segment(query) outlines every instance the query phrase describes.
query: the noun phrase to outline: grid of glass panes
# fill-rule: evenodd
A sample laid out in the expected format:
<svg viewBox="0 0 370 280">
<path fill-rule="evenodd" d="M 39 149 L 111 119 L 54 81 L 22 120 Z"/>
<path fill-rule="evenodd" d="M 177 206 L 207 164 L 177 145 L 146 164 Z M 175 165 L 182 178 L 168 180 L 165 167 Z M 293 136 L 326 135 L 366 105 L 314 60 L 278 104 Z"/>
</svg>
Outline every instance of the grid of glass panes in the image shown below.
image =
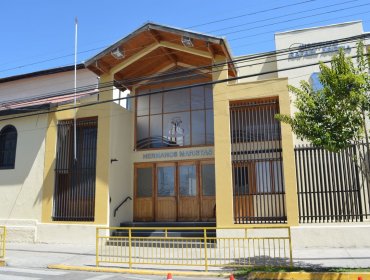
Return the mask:
<svg viewBox="0 0 370 280">
<path fill-rule="evenodd" d="M 200 86 L 187 89 L 151 94 L 149 93 L 164 90 L 164 88 L 149 89 L 141 90 L 138 94 L 136 110 L 136 148 L 139 149 L 191 146 L 212 145 L 214 141 L 213 110 L 212 86 Z"/>
</svg>

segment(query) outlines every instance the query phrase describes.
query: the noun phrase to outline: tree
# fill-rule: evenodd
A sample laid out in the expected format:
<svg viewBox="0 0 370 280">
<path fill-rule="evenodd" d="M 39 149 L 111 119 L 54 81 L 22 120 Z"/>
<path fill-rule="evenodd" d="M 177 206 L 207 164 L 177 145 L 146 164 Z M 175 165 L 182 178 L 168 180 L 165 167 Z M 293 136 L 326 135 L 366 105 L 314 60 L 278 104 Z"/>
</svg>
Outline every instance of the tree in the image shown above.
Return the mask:
<svg viewBox="0 0 370 280">
<path fill-rule="evenodd" d="M 338 54 L 334 55 L 329 66 L 320 61 L 320 68 L 319 79 L 322 85 L 322 89 L 316 90 L 306 81 L 300 81 L 300 88 L 289 85 L 289 91 L 295 95 L 296 99 L 294 103 L 298 111 L 293 116 L 285 115 L 276 115 L 277 119 L 290 125 L 294 133 L 301 139 L 307 140 L 315 146 L 323 148 L 333 152 L 337 152 L 352 145 L 360 145 L 364 139 L 368 148 L 369 141 L 368 136 L 369 133 L 366 124 L 366 120 L 369 115 L 370 103 L 370 94 L 369 56 L 364 54 L 364 46 L 361 41 L 357 45 L 356 65 L 353 61 L 353 57 L 347 57 L 341 48 Z M 365 154 L 360 155 L 364 158 Z"/>
</svg>

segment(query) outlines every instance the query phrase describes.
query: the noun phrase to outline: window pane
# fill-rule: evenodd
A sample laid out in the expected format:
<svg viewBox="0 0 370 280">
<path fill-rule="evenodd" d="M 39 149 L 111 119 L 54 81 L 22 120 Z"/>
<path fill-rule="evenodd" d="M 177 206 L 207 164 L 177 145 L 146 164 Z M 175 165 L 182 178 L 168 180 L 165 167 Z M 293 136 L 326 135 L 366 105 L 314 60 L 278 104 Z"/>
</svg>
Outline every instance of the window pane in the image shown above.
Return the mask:
<svg viewBox="0 0 370 280">
<path fill-rule="evenodd" d="M 275 114 L 278 113 L 277 108 L 270 106 L 261 106 L 257 109 L 252 109 L 250 108 L 243 110 L 231 112 L 231 120 L 233 121 L 233 125 L 234 129 L 232 135 L 232 139 L 233 143 L 237 142 L 241 142 L 266 141 L 280 139 L 280 122 L 275 119 Z"/>
<path fill-rule="evenodd" d="M 203 195 L 206 196 L 214 196 L 215 194 L 215 168 L 214 164 L 203 164 L 201 167 L 202 185 Z"/>
<path fill-rule="evenodd" d="M 272 163 L 273 167 L 274 181 L 274 186 L 275 192 L 284 192 L 283 179 L 284 178 L 283 176 L 282 161 L 273 161 Z"/>
<path fill-rule="evenodd" d="M 320 73 L 319 72 L 316 72 L 312 73 L 309 79 L 309 82 L 314 90 L 317 91 L 322 90 L 323 88 L 323 86 L 321 82 L 320 81 L 319 77 Z"/>
<path fill-rule="evenodd" d="M 137 197 L 151 197 L 152 195 L 152 169 L 153 168 L 150 167 L 146 168 L 138 168 L 137 171 Z"/>
<path fill-rule="evenodd" d="M 159 197 L 174 196 L 175 192 L 174 191 L 174 181 L 175 167 L 171 166 L 167 166 L 169 167 L 158 167 L 157 170 L 157 183 L 158 193 L 157 193 Z"/>
<path fill-rule="evenodd" d="M 149 140 L 150 144 L 150 148 L 158 148 L 163 147 L 162 130 L 162 115 L 151 115 L 150 118 L 150 136 Z"/>
<path fill-rule="evenodd" d="M 137 115 L 139 116 L 144 115 L 148 115 L 149 113 L 149 97 L 148 95 L 144 96 L 140 96 L 140 94 L 139 93 L 137 100 L 136 98 L 137 106 Z M 142 93 L 146 93 L 149 91 L 147 90 L 143 91 L 139 92 Z"/>
<path fill-rule="evenodd" d="M 0 130 L 0 169 L 10 169 L 14 168 L 15 162 L 16 150 L 17 136 L 17 132 L 15 127 L 11 125 L 7 125 L 9 126 L 6 126 Z"/>
<path fill-rule="evenodd" d="M 234 167 L 233 171 L 234 189 L 234 194 L 237 195 L 242 195 L 249 194 L 249 184 L 248 167 L 246 166 L 242 166 L 240 167 Z"/>
<path fill-rule="evenodd" d="M 169 142 L 169 145 L 176 146 L 181 146 L 190 145 L 190 112 L 181 112 L 183 113 L 163 114 L 163 134 L 165 140 L 166 138 Z"/>
<path fill-rule="evenodd" d="M 190 166 L 180 166 L 179 169 L 179 174 L 180 194 L 183 196 L 196 196 L 197 183 L 196 182 L 196 166 L 192 165 L 188 165 Z"/>
<path fill-rule="evenodd" d="M 149 117 L 147 116 L 143 117 L 137 117 L 137 125 L 136 129 L 137 137 L 137 147 L 140 148 L 145 148 L 147 145 L 149 134 Z"/>
<path fill-rule="evenodd" d="M 164 108 L 163 109 L 164 113 L 183 111 L 189 111 L 190 109 L 190 90 L 188 89 L 184 89 L 182 90 L 166 92 L 164 94 L 164 99 L 163 104 Z"/>
<path fill-rule="evenodd" d="M 150 114 L 158 114 L 162 113 L 162 93 L 157 93 L 150 96 Z"/>
<path fill-rule="evenodd" d="M 136 148 L 141 149 L 168 147 L 179 147 L 195 145 L 210 145 L 214 144 L 213 103 L 212 86 L 200 86 L 198 87 L 168 92 L 161 94 L 150 95 L 150 103 L 147 97 L 138 98 L 138 105 L 136 117 L 137 119 L 136 139 L 143 142 L 137 143 Z M 145 118 L 140 118 L 148 115 L 150 110 L 150 120 Z M 139 93 L 142 94 L 146 93 L 150 90 L 144 90 Z"/>
<path fill-rule="evenodd" d="M 213 107 L 213 91 L 212 86 L 205 86 L 205 105 L 206 109 L 212 109 Z"/>
<path fill-rule="evenodd" d="M 191 88 L 191 109 L 194 110 L 200 109 L 204 109 L 204 102 L 205 104 L 204 95 L 204 87 L 195 87 Z"/>
<path fill-rule="evenodd" d="M 204 145 L 205 143 L 205 114 L 204 110 L 200 110 L 202 111 L 194 111 L 190 114 L 192 114 L 192 121 L 191 119 L 192 127 L 192 145 Z"/>
<path fill-rule="evenodd" d="M 257 163 L 256 164 L 256 182 L 257 192 L 262 193 L 272 192 L 271 191 L 271 180 L 270 167 L 270 163 L 268 162 L 259 162 Z"/>
<path fill-rule="evenodd" d="M 206 144 L 214 144 L 214 125 L 213 110 L 206 110 Z"/>
</svg>

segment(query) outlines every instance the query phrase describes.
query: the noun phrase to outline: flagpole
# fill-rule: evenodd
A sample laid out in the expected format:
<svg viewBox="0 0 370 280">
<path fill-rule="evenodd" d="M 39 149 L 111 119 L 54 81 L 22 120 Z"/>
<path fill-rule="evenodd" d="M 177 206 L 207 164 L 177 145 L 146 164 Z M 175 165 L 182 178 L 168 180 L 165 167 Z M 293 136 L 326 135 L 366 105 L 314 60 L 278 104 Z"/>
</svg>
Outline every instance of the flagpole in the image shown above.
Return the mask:
<svg viewBox="0 0 370 280">
<path fill-rule="evenodd" d="M 74 64 L 74 160 L 77 161 L 77 139 L 76 118 L 76 105 L 77 81 L 77 44 L 78 24 L 78 20 L 76 16 L 75 21 L 75 37 Z"/>
</svg>

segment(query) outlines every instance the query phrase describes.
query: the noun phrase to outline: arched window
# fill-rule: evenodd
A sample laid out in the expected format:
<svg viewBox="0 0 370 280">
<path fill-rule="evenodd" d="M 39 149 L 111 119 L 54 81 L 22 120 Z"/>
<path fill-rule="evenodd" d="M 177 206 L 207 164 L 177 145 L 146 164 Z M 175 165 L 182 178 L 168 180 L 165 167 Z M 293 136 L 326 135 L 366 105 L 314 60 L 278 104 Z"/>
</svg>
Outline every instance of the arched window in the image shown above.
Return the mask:
<svg viewBox="0 0 370 280">
<path fill-rule="evenodd" d="M 14 169 L 15 165 L 16 150 L 17 140 L 17 131 L 15 127 L 11 125 L 6 126 L 0 130 L 0 169 Z"/>
</svg>

